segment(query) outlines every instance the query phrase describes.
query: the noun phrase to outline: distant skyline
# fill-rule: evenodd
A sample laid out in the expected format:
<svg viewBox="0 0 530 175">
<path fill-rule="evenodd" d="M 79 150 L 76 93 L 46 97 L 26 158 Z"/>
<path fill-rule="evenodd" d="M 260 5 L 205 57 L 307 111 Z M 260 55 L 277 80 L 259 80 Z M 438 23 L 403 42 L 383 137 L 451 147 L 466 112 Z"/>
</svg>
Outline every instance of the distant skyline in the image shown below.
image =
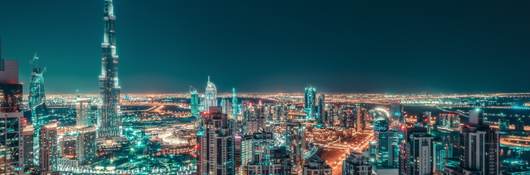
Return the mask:
<svg viewBox="0 0 530 175">
<path fill-rule="evenodd" d="M 442 1 L 438 2 L 381 0 L 377 1 L 323 1 L 307 0 L 279 1 L 208 0 L 188 1 L 162 0 L 114 0 L 117 19 L 118 53 L 120 57 L 119 74 L 123 93 L 154 92 L 186 92 L 191 85 L 203 92 L 209 74 L 220 92 L 228 92 L 234 87 L 243 92 L 303 92 L 304 87 L 311 85 L 324 92 L 527 92 L 530 88 L 530 1 Z M 47 70 L 45 74 L 46 90 L 51 93 L 68 92 L 96 93 L 98 89 L 98 78 L 101 68 L 101 53 L 100 46 L 103 36 L 103 0 L 83 1 L 59 0 L 35 0 L 13 1 L 3 0 L 0 4 L 0 34 L 4 58 L 18 60 L 20 67 L 20 77 L 27 88 L 30 71 L 29 61 L 36 51 Z"/>
</svg>

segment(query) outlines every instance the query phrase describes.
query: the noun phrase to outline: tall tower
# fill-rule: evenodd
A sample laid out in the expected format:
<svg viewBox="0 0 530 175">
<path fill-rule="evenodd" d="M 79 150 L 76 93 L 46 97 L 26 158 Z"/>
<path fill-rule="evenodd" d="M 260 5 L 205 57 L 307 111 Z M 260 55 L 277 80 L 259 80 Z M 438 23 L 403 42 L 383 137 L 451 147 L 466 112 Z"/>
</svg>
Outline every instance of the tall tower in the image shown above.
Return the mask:
<svg viewBox="0 0 530 175">
<path fill-rule="evenodd" d="M 317 127 L 320 128 L 324 127 L 325 125 L 325 96 L 326 95 L 322 94 L 318 97 L 318 103 L 316 116 L 317 122 Z"/>
<path fill-rule="evenodd" d="M 238 100 L 236 92 L 236 90 L 234 87 L 232 90 L 232 118 L 235 119 L 236 119 L 239 113 L 239 109 Z"/>
<path fill-rule="evenodd" d="M 120 87 L 118 77 L 118 68 L 119 58 L 116 50 L 115 23 L 116 18 L 114 15 L 113 0 L 105 0 L 104 17 L 104 32 L 103 43 L 101 44 L 102 50 L 102 61 L 101 74 L 99 78 L 100 82 L 100 97 L 102 101 L 101 112 L 97 122 L 97 137 L 100 138 L 106 139 L 120 136 L 121 121 L 119 117 L 119 107 Z"/>
<path fill-rule="evenodd" d="M 214 83 L 210 81 L 210 77 L 208 75 L 208 80 L 207 85 L 205 91 L 204 110 L 207 111 L 211 108 L 209 107 L 216 107 L 217 105 L 217 91 L 216 87 Z"/>
<path fill-rule="evenodd" d="M 34 129 L 33 144 L 33 151 L 35 155 L 39 155 L 40 145 L 39 147 L 40 129 L 45 123 L 43 120 L 47 114 L 47 109 L 45 103 L 44 77 L 43 75 L 45 70 L 46 69 L 39 64 L 39 57 L 35 54 L 31 62 L 32 70 L 29 90 L 30 90 L 28 98 L 28 104 L 31 111 L 31 120 L 33 124 Z M 35 156 L 33 161 L 37 166 L 39 162 L 39 156 Z"/>
<path fill-rule="evenodd" d="M 304 99 L 304 108 L 306 115 L 306 119 L 314 119 L 316 103 L 316 88 L 312 87 L 307 87 L 305 88 Z"/>
<path fill-rule="evenodd" d="M 196 89 L 192 88 L 190 91 L 190 107 L 192 116 L 199 118 L 200 113 L 199 108 L 199 95 Z"/>
</svg>

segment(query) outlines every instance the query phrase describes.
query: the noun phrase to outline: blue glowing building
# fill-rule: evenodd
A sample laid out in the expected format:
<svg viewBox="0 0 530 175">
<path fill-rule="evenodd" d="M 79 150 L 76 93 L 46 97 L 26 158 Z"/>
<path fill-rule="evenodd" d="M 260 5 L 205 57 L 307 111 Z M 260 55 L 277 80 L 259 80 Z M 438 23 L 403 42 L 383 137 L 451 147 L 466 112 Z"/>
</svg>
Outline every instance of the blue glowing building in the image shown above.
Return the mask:
<svg viewBox="0 0 530 175">
<path fill-rule="evenodd" d="M 316 110 L 316 95 L 317 93 L 316 88 L 312 87 L 307 87 L 305 88 L 304 97 L 304 111 L 306 114 L 306 119 L 314 119 Z"/>
<path fill-rule="evenodd" d="M 231 110 L 232 114 L 232 118 L 236 119 L 240 112 L 240 108 L 237 95 L 236 90 L 234 87 L 232 90 L 232 108 Z"/>
<path fill-rule="evenodd" d="M 377 145 L 375 161 L 377 169 L 394 169 L 398 168 L 399 164 L 399 145 L 403 139 L 403 135 L 400 131 L 392 130 L 380 132 L 377 133 Z"/>
<path fill-rule="evenodd" d="M 108 139 L 117 137 L 121 137 L 121 121 L 119 113 L 120 88 L 118 74 L 118 69 L 119 57 L 117 53 L 116 32 L 115 25 L 116 17 L 114 14 L 113 0 L 105 0 L 104 17 L 104 34 L 103 41 L 101 45 L 102 49 L 101 74 L 99 77 L 100 87 L 100 97 L 102 102 L 100 115 L 97 121 L 97 138 Z"/>
<path fill-rule="evenodd" d="M 32 67 L 30 83 L 29 89 L 28 104 L 29 108 L 31 112 L 31 120 L 34 128 L 33 145 L 33 152 L 35 155 L 39 155 L 40 146 L 39 145 L 39 140 L 40 130 L 43 125 L 46 124 L 47 111 L 45 94 L 44 83 L 44 76 L 43 76 L 45 69 L 39 63 L 39 57 L 35 54 L 31 62 Z M 38 165 L 39 161 L 39 156 L 34 156 L 33 164 Z"/>
<path fill-rule="evenodd" d="M 191 115 L 194 117 L 200 117 L 200 110 L 199 108 L 200 104 L 199 99 L 199 95 L 196 89 L 191 89 L 190 92 L 191 97 L 190 98 L 190 105 Z"/>
<path fill-rule="evenodd" d="M 325 124 L 326 119 L 325 106 L 325 95 L 323 94 L 321 94 L 318 99 L 318 103 L 316 115 L 317 124 L 317 128 L 323 128 Z"/>
</svg>

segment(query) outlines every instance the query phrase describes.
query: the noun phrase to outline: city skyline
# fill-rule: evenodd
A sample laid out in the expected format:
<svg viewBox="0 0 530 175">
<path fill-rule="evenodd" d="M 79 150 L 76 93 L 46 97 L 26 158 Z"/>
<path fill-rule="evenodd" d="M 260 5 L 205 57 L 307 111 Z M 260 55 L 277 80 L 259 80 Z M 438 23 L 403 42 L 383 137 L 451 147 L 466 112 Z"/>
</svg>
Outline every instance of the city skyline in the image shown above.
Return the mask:
<svg viewBox="0 0 530 175">
<path fill-rule="evenodd" d="M 11 37 L 34 32 L 46 33 L 36 38 L 56 37 L 46 43 L 45 52 L 34 53 L 30 63 L 29 75 L 24 75 L 26 65 L 4 56 L 5 51 L 17 53 L 25 46 L 4 48 L 4 39 L 0 40 L 0 174 L 132 174 L 221 175 L 513 175 L 530 174 L 530 94 L 527 90 L 526 57 L 524 37 L 530 32 L 504 34 L 519 29 L 521 4 L 507 3 L 460 3 L 456 6 L 449 6 L 452 2 L 403 3 L 378 5 L 365 2 L 286 2 L 214 1 L 210 0 L 187 2 L 168 0 L 141 1 L 101 0 L 98 23 L 76 18 L 85 15 L 92 16 L 90 8 L 74 9 L 80 4 L 59 0 L 44 3 L 36 2 L 6 23 L 43 22 L 50 17 L 59 22 L 49 31 L 50 24 L 33 31 L 15 24 L 15 33 L 7 32 L 7 43 L 22 44 L 24 39 L 13 42 Z M 95 59 L 79 47 L 91 48 L 88 41 L 94 24 L 99 24 L 99 58 Z M 175 25 L 173 12 L 186 17 L 187 25 Z M 53 57 L 46 63 L 47 54 L 69 52 L 77 54 Z M 89 81 L 93 69 L 100 70 L 97 82 Z M 62 89 L 76 88 L 75 93 L 56 93 Z M 40 14 L 33 8 L 51 10 Z M 502 59 L 496 57 L 506 53 L 512 54 Z M 186 42 L 176 45 L 179 36 Z M 182 58 L 174 58 L 172 54 L 182 54 Z M 89 66 L 93 62 L 98 62 L 100 66 Z M 173 35 L 175 28 L 181 35 Z M 29 41 L 37 45 L 43 41 Z M 77 59 L 80 54 L 88 59 Z M 91 91 L 96 86 L 100 93 Z M 135 44 L 141 48 L 130 49 Z"/>
<path fill-rule="evenodd" d="M 526 92 L 530 87 L 530 83 L 522 80 L 530 72 L 523 66 L 528 64 L 528 53 L 524 50 L 528 45 L 530 25 L 522 22 L 530 17 L 524 9 L 525 2 L 487 2 L 468 8 L 473 4 L 449 2 L 441 4 L 418 3 L 410 2 L 402 4 L 388 3 L 385 7 L 370 3 L 341 2 L 323 3 L 309 1 L 298 7 L 295 2 L 286 3 L 280 8 L 275 8 L 279 2 L 178 2 L 159 0 L 148 4 L 138 1 L 117 1 L 119 18 L 117 22 L 119 51 L 121 57 L 120 76 L 124 92 L 186 92 L 190 86 L 204 87 L 207 75 L 212 76 L 212 81 L 218 83 L 220 92 L 229 92 L 233 86 L 242 92 L 297 92 L 310 84 L 325 92 Z M 19 71 L 24 84 L 29 84 L 30 70 L 29 61 L 36 51 L 46 69 L 46 90 L 51 93 L 79 91 L 83 93 L 97 93 L 98 71 L 100 55 L 98 51 L 101 40 L 101 7 L 104 3 L 99 1 L 78 3 L 59 0 L 54 4 L 36 1 L 27 6 L 21 2 L 8 2 L 0 8 L 0 16 L 4 26 L 0 30 L 3 40 L 4 58 L 16 59 L 21 67 Z M 21 15 L 13 15 L 16 9 L 25 9 Z"/>
</svg>

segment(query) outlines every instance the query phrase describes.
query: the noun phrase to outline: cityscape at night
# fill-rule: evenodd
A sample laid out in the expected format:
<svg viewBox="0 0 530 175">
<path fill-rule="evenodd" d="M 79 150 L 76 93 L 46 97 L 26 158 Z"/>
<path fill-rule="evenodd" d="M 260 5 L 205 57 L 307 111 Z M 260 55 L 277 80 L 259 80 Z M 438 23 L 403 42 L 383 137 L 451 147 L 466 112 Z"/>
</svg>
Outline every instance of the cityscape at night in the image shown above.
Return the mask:
<svg viewBox="0 0 530 175">
<path fill-rule="evenodd" d="M 40 0 L 16 1 L 0 0 L 0 175 L 316 175 L 530 175 L 530 36 L 530 2 L 521 1 L 475 2 L 409 2 L 308 1 L 168 0 L 94 0 L 89 2 L 65 0 Z"/>
</svg>

